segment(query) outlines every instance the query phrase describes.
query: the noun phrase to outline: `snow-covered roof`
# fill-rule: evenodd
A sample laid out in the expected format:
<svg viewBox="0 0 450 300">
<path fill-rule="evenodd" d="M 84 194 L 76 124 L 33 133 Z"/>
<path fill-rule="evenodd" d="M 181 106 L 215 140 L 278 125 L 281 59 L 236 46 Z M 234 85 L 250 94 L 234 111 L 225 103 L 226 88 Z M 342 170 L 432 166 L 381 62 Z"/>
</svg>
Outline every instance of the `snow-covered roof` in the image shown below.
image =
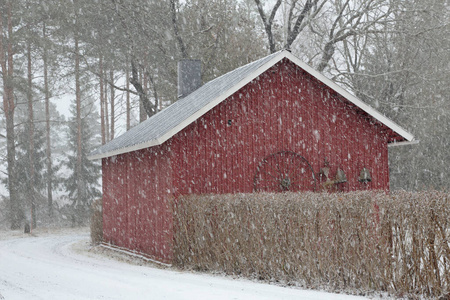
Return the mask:
<svg viewBox="0 0 450 300">
<path fill-rule="evenodd" d="M 306 64 L 286 50 L 282 50 L 229 72 L 207 83 L 187 96 L 183 98 L 111 141 L 90 153 L 89 159 L 98 159 L 134 151 L 162 144 L 180 131 L 253 80 L 281 60 L 286 58 L 332 89 L 375 119 L 386 126 L 407 141 L 413 141 L 414 137 L 403 128 L 332 81 Z"/>
</svg>

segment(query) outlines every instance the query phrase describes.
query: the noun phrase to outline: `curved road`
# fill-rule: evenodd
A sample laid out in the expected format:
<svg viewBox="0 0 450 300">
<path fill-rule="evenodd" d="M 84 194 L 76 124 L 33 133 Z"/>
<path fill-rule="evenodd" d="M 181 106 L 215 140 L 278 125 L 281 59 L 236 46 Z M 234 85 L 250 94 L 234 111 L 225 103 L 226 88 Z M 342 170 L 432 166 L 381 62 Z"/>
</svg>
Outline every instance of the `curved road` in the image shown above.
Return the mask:
<svg viewBox="0 0 450 300">
<path fill-rule="evenodd" d="M 356 297 L 288 288 L 242 280 L 235 280 L 218 276 L 210 276 L 144 266 L 137 266 L 124 263 L 101 256 L 91 256 L 80 254 L 74 251 L 72 245 L 89 239 L 88 234 L 69 234 L 67 235 L 53 235 L 41 237 L 25 237 L 0 240 L 0 299 L 10 300 L 17 299 L 195 299 L 327 299 L 335 300 L 340 299 L 363 299 Z"/>
</svg>

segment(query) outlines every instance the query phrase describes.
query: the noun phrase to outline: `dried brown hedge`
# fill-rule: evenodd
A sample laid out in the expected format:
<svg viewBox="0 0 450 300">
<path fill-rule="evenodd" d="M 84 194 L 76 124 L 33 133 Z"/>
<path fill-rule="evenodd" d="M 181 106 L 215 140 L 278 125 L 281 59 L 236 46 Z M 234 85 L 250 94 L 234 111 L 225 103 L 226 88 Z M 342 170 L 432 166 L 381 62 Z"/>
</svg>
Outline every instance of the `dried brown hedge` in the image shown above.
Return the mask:
<svg viewBox="0 0 450 300">
<path fill-rule="evenodd" d="M 90 226 L 91 242 L 94 246 L 100 244 L 103 240 L 103 226 L 102 205 L 102 200 L 101 198 L 92 202 L 91 207 L 91 219 Z"/>
<path fill-rule="evenodd" d="M 386 291 L 399 295 L 419 295 L 437 296 L 444 295 L 450 291 L 450 195 L 442 192 L 396 193 L 389 196 L 383 193 L 363 192 L 346 193 L 303 193 L 211 195 L 205 196 L 187 196 L 179 200 L 174 210 L 174 263 L 180 267 L 224 272 L 263 279 L 299 283 L 311 287 L 327 287 L 332 290 Z"/>
</svg>

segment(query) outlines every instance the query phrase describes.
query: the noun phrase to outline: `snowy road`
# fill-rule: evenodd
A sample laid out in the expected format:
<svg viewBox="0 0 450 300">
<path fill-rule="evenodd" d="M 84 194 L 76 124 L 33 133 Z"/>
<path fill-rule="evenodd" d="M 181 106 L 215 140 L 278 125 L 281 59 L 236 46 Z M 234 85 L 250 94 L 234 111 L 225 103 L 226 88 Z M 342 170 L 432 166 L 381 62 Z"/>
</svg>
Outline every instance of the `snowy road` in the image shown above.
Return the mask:
<svg viewBox="0 0 450 300">
<path fill-rule="evenodd" d="M 218 276 L 202 275 L 128 264 L 100 256 L 86 255 L 73 250 L 73 244 L 89 239 L 87 234 L 72 234 L 65 235 L 54 235 L 39 237 L 27 237 L 13 238 L 0 240 L 0 299 L 10 300 L 19 299 L 197 299 L 324 299 L 332 300 L 345 299 L 362 299 L 364 298 L 287 288 L 243 280 L 235 280 Z"/>
</svg>

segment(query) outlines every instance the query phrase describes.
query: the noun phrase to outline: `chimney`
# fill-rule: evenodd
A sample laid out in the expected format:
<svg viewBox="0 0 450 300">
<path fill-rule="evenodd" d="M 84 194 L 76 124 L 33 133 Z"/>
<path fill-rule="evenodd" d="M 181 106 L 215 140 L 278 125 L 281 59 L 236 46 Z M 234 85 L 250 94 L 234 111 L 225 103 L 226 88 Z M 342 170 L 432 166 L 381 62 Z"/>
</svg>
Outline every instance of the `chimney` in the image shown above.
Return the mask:
<svg viewBox="0 0 450 300">
<path fill-rule="evenodd" d="M 201 60 L 185 59 L 187 60 L 182 60 L 178 62 L 178 98 L 182 98 L 188 95 L 197 89 L 202 85 L 201 72 Z"/>
</svg>

